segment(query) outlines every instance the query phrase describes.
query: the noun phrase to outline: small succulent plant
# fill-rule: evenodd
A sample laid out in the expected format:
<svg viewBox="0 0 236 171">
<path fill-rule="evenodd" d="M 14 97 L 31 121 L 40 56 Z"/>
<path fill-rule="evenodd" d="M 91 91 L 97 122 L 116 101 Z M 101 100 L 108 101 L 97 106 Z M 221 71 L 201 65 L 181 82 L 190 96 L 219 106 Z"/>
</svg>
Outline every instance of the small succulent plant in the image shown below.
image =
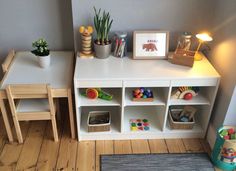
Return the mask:
<svg viewBox="0 0 236 171">
<path fill-rule="evenodd" d="M 97 10 L 94 6 L 95 17 L 94 15 L 94 25 L 97 35 L 97 40 L 96 38 L 95 43 L 99 45 L 103 45 L 110 44 L 109 37 L 109 33 L 113 22 L 113 18 L 111 21 L 110 17 L 110 13 L 105 11 L 104 9 L 103 14 L 101 14 L 101 9 Z"/>
<path fill-rule="evenodd" d="M 41 38 L 37 40 L 32 43 L 32 47 L 35 48 L 35 49 L 31 51 L 31 52 L 37 56 L 48 56 L 50 54 L 50 50 L 48 48 L 48 44 L 46 40 L 42 38 Z"/>
</svg>

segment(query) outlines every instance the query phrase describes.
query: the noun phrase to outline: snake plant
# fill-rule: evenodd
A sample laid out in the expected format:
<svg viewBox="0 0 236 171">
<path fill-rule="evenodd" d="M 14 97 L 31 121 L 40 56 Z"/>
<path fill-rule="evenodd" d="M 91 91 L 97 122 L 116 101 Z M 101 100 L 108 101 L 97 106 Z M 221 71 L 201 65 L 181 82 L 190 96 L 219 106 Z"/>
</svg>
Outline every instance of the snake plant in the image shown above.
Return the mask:
<svg viewBox="0 0 236 171">
<path fill-rule="evenodd" d="M 104 10 L 102 14 L 101 13 L 101 9 L 97 10 L 94 6 L 95 17 L 94 15 L 94 25 L 97 35 L 97 39 L 95 41 L 96 44 L 101 45 L 109 44 L 110 43 L 109 38 L 109 33 L 113 22 L 113 18 L 111 21 L 110 17 L 110 13 Z"/>
</svg>

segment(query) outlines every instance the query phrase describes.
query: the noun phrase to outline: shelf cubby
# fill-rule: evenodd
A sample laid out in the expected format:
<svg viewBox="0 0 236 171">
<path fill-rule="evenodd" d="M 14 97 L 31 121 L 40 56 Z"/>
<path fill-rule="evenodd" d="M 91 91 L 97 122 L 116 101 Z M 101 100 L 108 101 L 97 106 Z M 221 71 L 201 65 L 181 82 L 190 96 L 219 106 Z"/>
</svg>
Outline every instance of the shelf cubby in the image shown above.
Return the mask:
<svg viewBox="0 0 236 171">
<path fill-rule="evenodd" d="M 142 102 L 132 101 L 133 97 L 132 93 L 134 89 L 137 89 L 135 88 L 126 88 L 125 91 L 125 106 L 165 106 L 166 104 L 166 98 L 168 97 L 164 95 L 167 94 L 168 90 L 168 88 L 162 88 L 152 87 L 149 89 L 151 89 L 153 93 L 154 99 L 152 102 Z"/>
<path fill-rule="evenodd" d="M 211 105 L 211 99 L 213 95 L 213 93 L 215 92 L 211 91 L 215 89 L 213 87 L 209 87 L 205 86 L 207 87 L 200 87 L 200 90 L 196 96 L 195 96 L 190 100 L 178 99 L 171 97 L 170 100 L 169 104 L 172 105 Z M 172 92 L 173 91 L 178 88 L 177 87 L 173 87 L 175 88 L 172 88 Z"/>
<path fill-rule="evenodd" d="M 193 129 L 186 130 L 184 129 L 172 129 L 170 128 L 169 119 L 169 115 L 167 118 L 166 126 L 164 130 L 165 133 L 170 134 L 182 135 L 182 136 L 186 135 L 190 136 L 191 134 L 196 136 L 197 134 L 199 137 L 203 136 L 203 134 L 207 128 L 207 123 L 210 116 L 209 111 L 209 107 L 205 105 L 194 105 L 194 106 L 197 110 L 197 111 L 194 116 L 195 120 L 195 123 Z"/>
<path fill-rule="evenodd" d="M 162 130 L 163 125 L 162 124 L 164 120 L 164 107 L 158 106 L 126 106 L 124 110 L 124 121 L 123 119 L 124 130 L 122 130 L 126 133 L 147 133 L 147 134 L 151 132 L 161 132 Z M 148 131 L 131 131 L 130 124 L 130 119 L 148 119 L 150 126 L 150 130 Z"/>
<path fill-rule="evenodd" d="M 105 88 L 101 90 L 103 90 L 112 95 L 113 95 L 113 99 L 109 101 L 110 100 L 96 99 L 90 99 L 80 94 L 86 91 L 86 89 L 84 88 L 80 88 L 78 92 L 78 98 L 79 96 L 78 103 L 79 103 L 78 106 L 121 106 L 121 102 L 122 90 L 121 88 Z"/>
<path fill-rule="evenodd" d="M 89 107 L 85 106 L 87 107 L 81 107 L 80 111 L 81 111 L 80 133 L 79 135 L 81 139 L 86 140 L 90 140 L 99 139 L 103 138 L 107 136 L 109 139 L 109 136 L 113 135 L 120 134 L 121 130 L 121 120 L 120 111 L 120 107 L 111 106 L 95 107 Z M 111 126 L 110 131 L 98 132 L 88 132 L 88 128 L 87 124 L 88 114 L 90 111 L 109 111 L 111 115 Z"/>
</svg>

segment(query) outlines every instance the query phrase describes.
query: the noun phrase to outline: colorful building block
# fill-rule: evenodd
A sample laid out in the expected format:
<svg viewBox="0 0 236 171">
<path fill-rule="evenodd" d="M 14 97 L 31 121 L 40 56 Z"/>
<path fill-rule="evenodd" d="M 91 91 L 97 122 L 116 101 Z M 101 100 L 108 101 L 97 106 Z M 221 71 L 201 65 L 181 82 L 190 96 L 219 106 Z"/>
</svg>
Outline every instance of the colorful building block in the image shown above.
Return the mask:
<svg viewBox="0 0 236 171">
<path fill-rule="evenodd" d="M 224 136 L 225 141 L 226 140 L 229 140 L 231 138 L 229 137 L 231 136 L 228 135 Z"/>
<path fill-rule="evenodd" d="M 236 133 L 230 135 L 230 139 L 235 140 L 236 138 Z"/>
<path fill-rule="evenodd" d="M 228 128 L 228 134 L 234 134 L 235 132 L 234 128 L 230 128 L 229 130 Z"/>
<path fill-rule="evenodd" d="M 131 131 L 146 131 L 150 130 L 150 125 L 147 119 L 130 119 L 130 125 Z"/>
<path fill-rule="evenodd" d="M 220 134 L 222 137 L 227 136 L 228 135 L 228 131 L 225 129 L 221 131 Z"/>
</svg>

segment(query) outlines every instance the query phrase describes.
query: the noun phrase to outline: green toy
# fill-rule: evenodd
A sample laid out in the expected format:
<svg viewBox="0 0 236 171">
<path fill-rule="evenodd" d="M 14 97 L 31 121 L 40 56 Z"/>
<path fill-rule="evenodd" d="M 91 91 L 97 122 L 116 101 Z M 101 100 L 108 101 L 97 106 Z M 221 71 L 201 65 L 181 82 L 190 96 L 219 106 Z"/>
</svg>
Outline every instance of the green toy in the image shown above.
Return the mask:
<svg viewBox="0 0 236 171">
<path fill-rule="evenodd" d="M 223 137 L 228 135 L 228 131 L 225 129 L 223 129 L 220 133 L 221 136 Z"/>
<path fill-rule="evenodd" d="M 99 88 L 90 88 L 86 89 L 86 92 L 80 94 L 91 99 L 95 99 L 99 98 L 105 100 L 110 100 L 108 101 L 112 100 L 113 96 L 110 94 L 104 91 Z"/>
</svg>

